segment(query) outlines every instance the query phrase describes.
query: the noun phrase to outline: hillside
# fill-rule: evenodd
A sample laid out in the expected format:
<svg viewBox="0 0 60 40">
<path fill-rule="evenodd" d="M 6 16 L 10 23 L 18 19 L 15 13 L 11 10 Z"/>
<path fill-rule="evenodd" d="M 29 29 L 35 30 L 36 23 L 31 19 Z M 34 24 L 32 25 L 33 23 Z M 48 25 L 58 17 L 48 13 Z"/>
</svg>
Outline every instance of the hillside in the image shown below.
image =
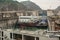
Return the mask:
<svg viewBox="0 0 60 40">
<path fill-rule="evenodd" d="M 59 11 L 60 11 L 60 6 L 59 6 L 54 10 Z"/>
<path fill-rule="evenodd" d="M 26 10 L 26 7 L 22 4 L 16 1 L 8 1 L 6 2 L 0 2 L 0 10 L 3 11 L 10 10 L 8 11 L 17 10 Z"/>
<path fill-rule="evenodd" d="M 8 11 L 17 10 L 29 10 L 27 11 L 37 10 L 42 11 L 42 10 L 39 6 L 34 3 L 30 1 L 24 1 L 19 3 L 19 2 L 11 0 L 0 0 L 0 11 L 5 11 L 10 10 Z"/>
<path fill-rule="evenodd" d="M 25 1 L 21 2 L 21 3 L 26 6 L 27 10 L 37 10 L 42 11 L 42 10 L 39 6 L 34 3 L 30 1 Z"/>
</svg>

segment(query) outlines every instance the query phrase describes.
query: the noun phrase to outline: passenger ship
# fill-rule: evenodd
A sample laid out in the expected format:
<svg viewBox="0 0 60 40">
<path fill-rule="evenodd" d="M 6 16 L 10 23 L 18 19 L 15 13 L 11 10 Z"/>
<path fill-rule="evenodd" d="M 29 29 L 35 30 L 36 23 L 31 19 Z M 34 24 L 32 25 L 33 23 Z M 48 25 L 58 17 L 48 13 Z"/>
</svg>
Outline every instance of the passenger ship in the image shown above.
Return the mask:
<svg viewBox="0 0 60 40">
<path fill-rule="evenodd" d="M 21 27 L 45 27 L 45 29 L 47 25 L 48 27 L 47 22 L 47 21 L 46 17 L 44 18 L 40 16 L 19 16 L 19 19 L 18 19 L 16 24 L 20 26 Z"/>
</svg>

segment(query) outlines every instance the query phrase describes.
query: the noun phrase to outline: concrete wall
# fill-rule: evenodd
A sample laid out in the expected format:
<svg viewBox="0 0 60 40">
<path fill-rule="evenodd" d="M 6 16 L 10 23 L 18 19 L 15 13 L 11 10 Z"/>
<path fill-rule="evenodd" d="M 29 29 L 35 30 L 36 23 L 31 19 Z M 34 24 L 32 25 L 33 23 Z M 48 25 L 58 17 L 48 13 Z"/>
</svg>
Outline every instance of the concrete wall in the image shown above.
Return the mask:
<svg viewBox="0 0 60 40">
<path fill-rule="evenodd" d="M 25 12 L 17 13 L 18 16 L 25 16 L 23 15 L 28 16 L 28 12 L 33 16 L 38 16 L 39 15 L 38 11 L 27 11 Z"/>
<path fill-rule="evenodd" d="M 15 24 L 17 20 L 8 20 L 7 22 L 9 27 L 12 27 L 13 24 Z"/>
<path fill-rule="evenodd" d="M 56 14 L 59 15 L 60 15 L 60 11 Z"/>
<path fill-rule="evenodd" d="M 47 10 L 47 16 L 51 16 L 55 14 L 51 11 L 53 10 Z"/>
<path fill-rule="evenodd" d="M 17 20 L 10 20 L 6 21 L 0 21 L 0 28 L 4 28 L 3 27 L 5 28 L 10 27 L 8 28 L 12 27 L 12 25 L 16 23 Z"/>
<path fill-rule="evenodd" d="M 7 23 L 3 21 L 1 21 L 0 24 L 0 28 L 8 26 L 7 25 Z"/>
<path fill-rule="evenodd" d="M 55 37 L 55 38 L 43 37 L 39 37 L 39 40 L 59 40 L 59 38 Z"/>
</svg>

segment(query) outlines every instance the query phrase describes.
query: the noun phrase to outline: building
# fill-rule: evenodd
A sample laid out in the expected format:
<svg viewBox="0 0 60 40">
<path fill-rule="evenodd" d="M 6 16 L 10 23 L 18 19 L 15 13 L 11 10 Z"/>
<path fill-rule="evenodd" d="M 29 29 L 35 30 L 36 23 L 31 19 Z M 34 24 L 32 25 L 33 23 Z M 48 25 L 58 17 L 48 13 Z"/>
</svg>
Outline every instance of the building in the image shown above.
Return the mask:
<svg viewBox="0 0 60 40">
<path fill-rule="evenodd" d="M 48 10 L 47 11 L 48 20 L 49 30 L 52 31 L 56 31 L 60 30 L 60 26 L 59 28 L 60 24 L 59 26 L 60 22 L 59 24 L 60 20 L 60 11 Z"/>
</svg>

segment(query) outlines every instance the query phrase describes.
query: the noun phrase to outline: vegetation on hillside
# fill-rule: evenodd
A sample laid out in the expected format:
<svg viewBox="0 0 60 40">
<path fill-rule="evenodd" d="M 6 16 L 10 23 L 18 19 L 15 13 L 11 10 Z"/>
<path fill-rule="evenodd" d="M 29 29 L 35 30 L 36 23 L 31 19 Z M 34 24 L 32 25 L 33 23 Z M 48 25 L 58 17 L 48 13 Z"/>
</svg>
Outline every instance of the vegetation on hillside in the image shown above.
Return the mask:
<svg viewBox="0 0 60 40">
<path fill-rule="evenodd" d="M 30 1 L 22 1 L 24 2 L 20 2 L 27 7 L 27 10 L 37 10 L 42 11 L 42 10 L 39 6 L 34 3 Z"/>
<path fill-rule="evenodd" d="M 59 11 L 60 11 L 60 6 L 59 6 L 54 10 Z"/>
<path fill-rule="evenodd" d="M 9 10 L 9 11 L 14 10 L 25 10 L 26 8 L 24 5 L 16 1 L 12 0 L 0 0 L 0 11 L 4 11 Z"/>
</svg>

